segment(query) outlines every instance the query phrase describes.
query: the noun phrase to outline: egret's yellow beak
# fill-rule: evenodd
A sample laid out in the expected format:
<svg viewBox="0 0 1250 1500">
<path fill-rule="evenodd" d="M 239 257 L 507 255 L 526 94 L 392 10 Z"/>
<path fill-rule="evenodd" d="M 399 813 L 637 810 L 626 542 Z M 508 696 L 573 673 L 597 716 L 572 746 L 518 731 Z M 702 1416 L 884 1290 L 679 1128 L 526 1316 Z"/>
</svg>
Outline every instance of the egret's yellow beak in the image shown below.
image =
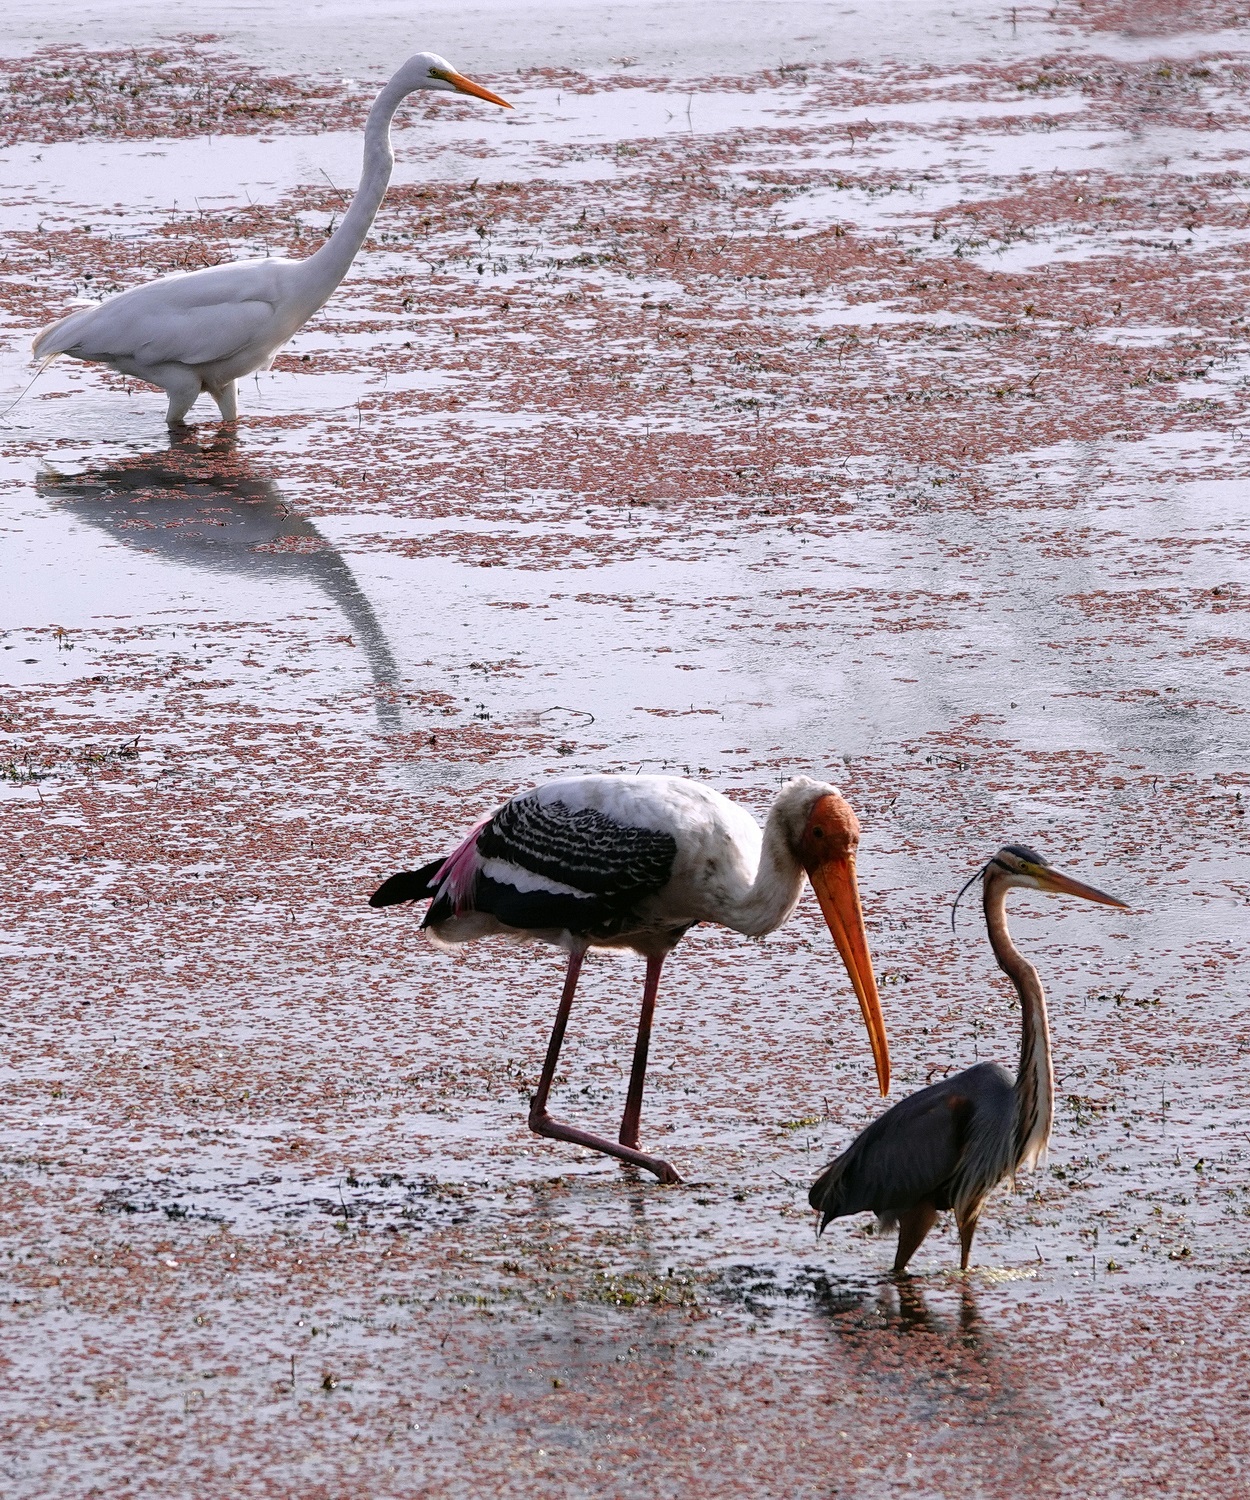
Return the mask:
<svg viewBox="0 0 1250 1500">
<path fill-rule="evenodd" d="M 514 107 L 501 97 L 453 70 L 431 69 L 433 75 L 442 79 L 449 83 L 458 91 L 509 109 Z"/>
</svg>

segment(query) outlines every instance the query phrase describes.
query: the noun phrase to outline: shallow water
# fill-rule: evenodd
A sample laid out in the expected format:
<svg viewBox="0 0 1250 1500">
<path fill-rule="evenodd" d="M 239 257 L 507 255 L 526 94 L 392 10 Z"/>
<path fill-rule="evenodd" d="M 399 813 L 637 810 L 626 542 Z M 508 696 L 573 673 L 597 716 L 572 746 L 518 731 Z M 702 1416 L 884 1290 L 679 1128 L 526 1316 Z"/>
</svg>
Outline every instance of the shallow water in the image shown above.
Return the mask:
<svg viewBox="0 0 1250 1500">
<path fill-rule="evenodd" d="M 1245 40 L 1218 7 L 1017 7 L 916 5 L 752 7 L 755 33 L 694 6 L 511 10 L 448 13 L 445 41 L 323 6 L 320 29 L 221 4 L 196 19 L 221 40 L 194 55 L 219 98 L 255 63 L 304 84 L 380 76 L 410 45 L 433 44 L 519 105 L 510 117 L 435 99 L 405 120 L 392 193 L 347 283 L 276 364 L 243 388 L 237 441 L 196 408 L 193 434 L 170 445 L 158 394 L 78 365 L 51 366 L 0 426 L 0 524 L 5 532 L 0 807 L 11 916 L 0 947 L 9 1001 L 0 1182 L 8 1207 L 3 1473 L 12 1495 L 846 1495 L 1246 1494 L 1247 1059 L 1245 284 Z M 798 771 L 840 781 L 865 826 L 859 869 L 900 1093 L 980 1058 L 1015 1059 L 1017 1012 L 971 911 L 950 931 L 950 896 L 999 842 L 1023 841 L 1130 902 L 1128 913 L 1013 897 L 1012 929 L 1048 983 L 1060 1097 L 1049 1162 L 990 1200 L 966 1279 L 942 1224 L 899 1287 L 886 1276 L 893 1245 L 844 1220 L 815 1240 L 806 1185 L 878 1107 L 860 1021 L 813 904 L 763 944 L 695 930 L 666 968 L 643 1129 L 688 1181 L 668 1190 L 523 1129 L 560 981 L 553 953 L 486 946 L 453 959 L 423 946 L 408 915 L 364 905 L 379 877 L 433 855 L 518 786 L 582 769 L 679 770 L 732 790 L 762 816 L 778 783 Z M 220 256 L 309 252 L 342 204 L 370 85 L 351 90 L 343 113 L 176 128 L 176 89 L 152 62 L 151 131 L 50 115 L 0 154 L 4 405 L 23 391 L 29 334 L 79 296 Z M 603 1123 L 621 1106 L 641 972 L 632 958 L 589 961 L 556 1089 L 561 1112 Z M 154 7 L 18 10 L 9 59 L 54 42 L 148 46 L 164 24 Z"/>
</svg>

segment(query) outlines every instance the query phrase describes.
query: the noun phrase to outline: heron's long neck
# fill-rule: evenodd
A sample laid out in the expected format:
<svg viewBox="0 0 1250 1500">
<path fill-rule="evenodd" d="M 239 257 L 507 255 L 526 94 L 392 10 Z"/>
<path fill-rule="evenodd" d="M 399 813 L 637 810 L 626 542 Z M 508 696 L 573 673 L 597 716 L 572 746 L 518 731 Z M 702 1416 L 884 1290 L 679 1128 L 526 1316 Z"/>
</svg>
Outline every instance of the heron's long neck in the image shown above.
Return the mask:
<svg viewBox="0 0 1250 1500">
<path fill-rule="evenodd" d="M 983 901 L 989 937 L 997 962 L 1016 988 L 1021 1007 L 1021 1051 L 1016 1083 L 1016 1129 L 1013 1165 L 1033 1165 L 1048 1143 L 1053 1117 L 1054 1086 L 1048 1021 L 1043 989 L 1037 972 L 1013 944 L 1006 924 L 1005 903 L 1008 886 L 994 878 L 993 866 L 984 880 Z"/>
<path fill-rule="evenodd" d="M 738 897 L 717 920 L 747 936 L 761 936 L 780 927 L 793 911 L 802 893 L 805 872 L 790 849 L 775 809 L 765 825 L 758 868 L 751 884 L 743 888 Z"/>
<path fill-rule="evenodd" d="M 390 125 L 398 106 L 410 91 L 392 80 L 381 91 L 370 110 L 365 127 L 363 168 L 357 191 L 343 219 L 323 247 L 300 266 L 300 278 L 306 291 L 307 317 L 327 300 L 345 276 L 366 237 L 387 189 L 394 161 L 390 138 Z"/>
</svg>

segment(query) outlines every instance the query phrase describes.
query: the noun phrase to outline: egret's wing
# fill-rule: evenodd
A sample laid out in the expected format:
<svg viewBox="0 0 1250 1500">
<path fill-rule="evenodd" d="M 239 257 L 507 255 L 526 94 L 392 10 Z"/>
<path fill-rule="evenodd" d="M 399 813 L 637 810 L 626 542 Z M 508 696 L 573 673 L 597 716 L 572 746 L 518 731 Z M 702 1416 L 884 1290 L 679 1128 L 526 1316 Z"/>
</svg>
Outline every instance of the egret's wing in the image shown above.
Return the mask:
<svg viewBox="0 0 1250 1500">
<path fill-rule="evenodd" d="M 473 909 L 491 914 L 506 925 L 529 929 L 567 929 L 578 932 L 610 931 L 627 925 L 639 901 L 663 888 L 670 877 L 677 850 L 675 838 L 663 830 L 626 826 L 594 807 L 578 807 L 528 794 L 509 801 L 483 827 L 476 840 L 476 876 L 470 900 Z M 452 902 L 440 896 L 425 919 L 429 926 L 452 914 Z"/>
<path fill-rule="evenodd" d="M 875 1119 L 819 1177 L 809 1193 L 809 1202 L 824 1215 L 824 1223 L 841 1216 L 868 1210 L 879 1213 L 898 1212 L 941 1193 L 957 1171 L 966 1140 L 978 1114 L 991 1114 L 997 1123 L 1005 1112 L 1009 1122 L 1013 1085 L 1001 1068 L 985 1063 L 912 1094 Z"/>
<path fill-rule="evenodd" d="M 274 319 L 274 307 L 267 301 L 249 300 L 240 302 L 207 303 L 194 308 L 142 313 L 136 318 L 130 337 L 133 348 L 126 352 L 138 362 L 152 365 L 174 362 L 191 366 L 210 364 L 237 355 L 264 338 Z"/>
<path fill-rule="evenodd" d="M 263 348 L 275 318 L 278 268 L 264 262 L 214 267 L 202 272 L 171 276 L 129 290 L 98 305 L 77 310 L 41 332 L 34 345 L 37 358 L 63 352 L 82 359 L 104 361 L 125 359 L 149 366 L 172 362 L 195 366 L 227 359 L 258 343 Z"/>
</svg>

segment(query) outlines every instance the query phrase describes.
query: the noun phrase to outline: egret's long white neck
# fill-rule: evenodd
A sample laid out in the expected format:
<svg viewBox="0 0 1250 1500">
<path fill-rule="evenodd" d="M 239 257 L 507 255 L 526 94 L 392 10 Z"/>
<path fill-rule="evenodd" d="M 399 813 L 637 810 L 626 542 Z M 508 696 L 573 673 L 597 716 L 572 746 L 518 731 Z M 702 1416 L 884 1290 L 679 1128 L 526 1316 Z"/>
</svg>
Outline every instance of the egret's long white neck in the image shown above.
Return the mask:
<svg viewBox="0 0 1250 1500">
<path fill-rule="evenodd" d="M 1009 885 L 997 879 L 992 865 L 983 883 L 983 903 L 990 941 L 998 964 L 1015 986 L 1021 1005 L 1021 1053 L 1015 1086 L 1016 1124 L 1012 1167 L 1035 1164 L 1048 1142 L 1053 1120 L 1054 1085 L 1050 1038 L 1044 992 L 1036 970 L 1013 945 L 1006 923 L 1005 901 Z"/>
<path fill-rule="evenodd" d="M 343 279 L 364 242 L 387 189 L 394 161 L 390 138 L 390 128 L 394 113 L 411 90 L 393 78 L 380 92 L 371 109 L 365 125 L 363 167 L 357 191 L 343 219 L 322 248 L 301 264 L 298 274 L 306 292 L 302 321 L 324 304 Z"/>
<path fill-rule="evenodd" d="M 753 883 L 743 889 L 737 900 L 729 903 L 718 920 L 732 929 L 749 936 L 761 936 L 780 927 L 792 913 L 802 893 L 806 873 L 789 846 L 783 827 L 784 819 L 781 809 L 775 804 L 765 825 L 758 868 Z"/>
</svg>

